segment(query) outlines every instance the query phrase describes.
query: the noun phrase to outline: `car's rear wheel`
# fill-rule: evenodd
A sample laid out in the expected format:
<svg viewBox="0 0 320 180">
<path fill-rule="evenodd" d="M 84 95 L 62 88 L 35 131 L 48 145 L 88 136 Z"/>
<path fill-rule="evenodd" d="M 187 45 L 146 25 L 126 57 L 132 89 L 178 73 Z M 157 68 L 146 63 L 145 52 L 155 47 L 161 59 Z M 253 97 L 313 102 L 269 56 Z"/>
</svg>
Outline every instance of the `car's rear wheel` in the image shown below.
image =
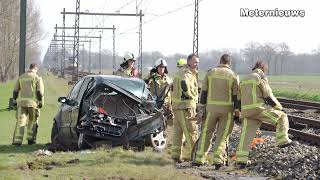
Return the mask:
<svg viewBox="0 0 320 180">
<path fill-rule="evenodd" d="M 151 146 L 152 146 L 155 151 L 160 152 L 164 151 L 167 145 L 167 137 L 165 131 L 161 131 L 153 134 L 148 135 L 147 140 Z"/>
</svg>

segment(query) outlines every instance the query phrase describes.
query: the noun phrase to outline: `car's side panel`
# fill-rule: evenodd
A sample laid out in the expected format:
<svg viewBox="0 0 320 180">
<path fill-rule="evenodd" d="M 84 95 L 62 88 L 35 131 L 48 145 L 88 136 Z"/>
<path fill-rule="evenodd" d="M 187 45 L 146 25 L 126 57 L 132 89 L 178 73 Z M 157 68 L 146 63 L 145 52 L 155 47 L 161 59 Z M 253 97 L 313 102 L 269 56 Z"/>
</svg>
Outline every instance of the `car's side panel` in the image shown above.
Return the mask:
<svg viewBox="0 0 320 180">
<path fill-rule="evenodd" d="M 72 112 L 75 107 L 71 106 L 70 107 L 67 103 L 63 103 L 61 107 L 61 116 L 59 128 L 59 136 L 64 138 L 61 138 L 61 140 L 65 142 L 70 142 L 74 141 L 74 136 L 70 130 L 70 126 L 72 121 Z M 77 82 L 70 92 L 67 98 L 67 99 L 72 100 L 76 100 L 78 93 L 83 82 L 83 80 L 79 80 L 81 81 Z"/>
<path fill-rule="evenodd" d="M 78 139 L 78 136 L 76 130 L 75 132 L 75 128 L 78 122 L 78 119 L 82 117 L 79 117 L 79 112 L 82 105 L 82 101 L 84 94 L 85 94 L 89 84 L 92 80 L 93 79 L 88 77 L 86 78 L 85 78 L 81 86 L 81 87 L 78 92 L 77 99 L 78 105 L 71 108 L 70 118 L 71 120 L 69 126 L 69 130 L 70 134 L 74 140 L 75 141 L 79 140 Z"/>
</svg>

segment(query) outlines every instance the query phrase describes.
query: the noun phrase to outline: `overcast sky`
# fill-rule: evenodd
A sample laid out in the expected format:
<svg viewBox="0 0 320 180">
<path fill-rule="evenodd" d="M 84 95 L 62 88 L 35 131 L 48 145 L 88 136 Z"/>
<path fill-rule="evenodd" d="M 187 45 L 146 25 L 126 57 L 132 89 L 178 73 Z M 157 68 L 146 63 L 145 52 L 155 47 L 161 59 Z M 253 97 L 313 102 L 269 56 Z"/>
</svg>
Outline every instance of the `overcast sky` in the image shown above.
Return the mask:
<svg viewBox="0 0 320 180">
<path fill-rule="evenodd" d="M 262 1 L 252 0 L 226 0 L 222 1 L 208 0 L 201 0 L 199 10 L 199 52 L 206 52 L 212 49 L 218 49 L 231 48 L 237 50 L 244 47 L 247 42 L 253 41 L 263 43 L 268 42 L 272 42 L 276 43 L 285 42 L 290 46 L 292 51 L 296 53 L 308 53 L 320 46 L 319 31 L 320 33 L 319 22 L 320 14 L 318 1 L 314 0 L 303 1 L 299 0 L 266 0 Z M 141 0 L 137 0 L 140 4 L 139 9 L 141 9 L 145 15 L 143 22 L 147 21 L 143 26 L 143 51 L 159 51 L 167 55 L 175 53 L 183 53 L 188 54 L 192 52 L 193 29 L 194 0 Z M 126 50 L 138 54 L 138 18 L 134 17 L 112 17 L 90 16 L 80 16 L 80 26 L 89 26 L 112 27 L 113 24 L 117 28 L 116 33 L 116 52 L 121 56 Z M 60 13 L 64 7 L 68 11 L 75 11 L 75 6 L 76 0 L 35 0 L 38 7 L 41 11 L 43 26 L 47 33 L 47 37 L 42 43 L 44 53 L 54 32 L 55 23 L 62 27 L 62 16 Z M 119 13 L 135 13 L 136 7 L 136 0 L 81 0 L 80 11 L 112 13 L 124 6 Z M 256 9 L 263 10 L 304 10 L 306 15 L 303 17 L 240 17 L 240 8 Z M 104 49 L 112 49 L 112 31 L 106 30 L 101 33 L 103 38 L 102 45 Z M 80 35 L 99 35 L 99 30 L 80 30 Z M 66 26 L 74 26 L 74 15 L 66 15 Z M 67 30 L 66 34 L 74 35 L 74 31 Z M 97 40 L 93 48 L 98 50 L 98 44 Z M 175 11 L 166 15 L 158 16 L 173 11 Z M 57 33 L 61 34 L 61 30 Z"/>
</svg>

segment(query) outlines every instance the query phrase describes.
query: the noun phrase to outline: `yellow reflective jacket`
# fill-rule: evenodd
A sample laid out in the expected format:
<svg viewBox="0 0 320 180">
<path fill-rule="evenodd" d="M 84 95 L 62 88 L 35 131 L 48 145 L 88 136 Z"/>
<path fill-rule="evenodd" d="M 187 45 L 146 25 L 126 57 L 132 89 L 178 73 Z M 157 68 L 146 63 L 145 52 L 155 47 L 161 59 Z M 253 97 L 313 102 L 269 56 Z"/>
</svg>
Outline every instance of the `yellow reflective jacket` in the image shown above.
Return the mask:
<svg viewBox="0 0 320 180">
<path fill-rule="evenodd" d="M 175 109 L 179 109 L 196 108 L 196 107 L 198 100 L 198 87 L 197 76 L 197 72 L 192 72 L 190 68 L 187 65 L 182 68 L 175 74 L 173 82 L 172 103 L 172 108 Z"/>
<path fill-rule="evenodd" d="M 17 105 L 20 107 L 37 107 L 38 105 L 38 100 L 36 96 L 36 92 L 39 91 L 42 97 L 42 103 L 43 105 L 44 87 L 43 82 L 41 77 L 40 77 L 33 71 L 28 71 L 20 76 L 17 81 L 15 85 L 14 90 L 15 92 L 19 92 L 19 96 L 17 100 Z"/>
<path fill-rule="evenodd" d="M 267 109 L 271 108 L 270 106 L 266 104 L 265 99 L 269 97 L 270 98 L 275 102 L 276 106 L 272 107 L 281 110 L 282 108 L 281 104 L 279 102 L 275 97 L 272 92 L 272 90 L 266 77 L 263 71 L 259 69 L 254 69 L 252 73 L 246 76 L 242 79 L 240 83 L 241 101 L 241 113 L 244 118 L 256 115 Z"/>
<path fill-rule="evenodd" d="M 238 99 L 234 99 L 239 93 L 239 79 L 237 75 L 231 70 L 229 66 L 224 64 L 220 64 L 219 66 L 208 71 L 203 81 L 202 86 L 202 91 L 200 101 L 202 103 L 206 103 L 206 107 L 207 111 L 213 112 L 224 113 L 232 112 L 234 109 L 233 104 L 234 106 L 234 101 Z"/>
<path fill-rule="evenodd" d="M 115 75 L 129 77 L 136 77 L 138 76 L 138 72 L 137 69 L 130 67 L 126 68 L 127 69 L 122 68 L 118 69 L 115 73 Z"/>
<path fill-rule="evenodd" d="M 170 88 L 171 90 L 172 81 L 169 76 L 166 75 L 162 76 L 157 73 L 155 73 L 151 75 L 150 80 L 148 84 L 149 85 L 151 94 L 156 98 L 156 99 L 161 100 L 163 99 L 165 95 L 167 95 L 164 100 L 164 104 L 171 104 L 171 95 Z M 168 91 L 168 95 L 167 93 Z"/>
</svg>

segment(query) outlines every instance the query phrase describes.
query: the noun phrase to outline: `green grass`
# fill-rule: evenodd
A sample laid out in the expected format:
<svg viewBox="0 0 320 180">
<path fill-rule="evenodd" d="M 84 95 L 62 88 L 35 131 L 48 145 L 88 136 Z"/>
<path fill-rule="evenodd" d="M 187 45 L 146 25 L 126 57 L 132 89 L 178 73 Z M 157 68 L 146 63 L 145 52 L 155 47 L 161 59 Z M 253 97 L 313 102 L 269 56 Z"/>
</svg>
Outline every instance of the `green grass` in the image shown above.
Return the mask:
<svg viewBox="0 0 320 180">
<path fill-rule="evenodd" d="M 287 75 L 283 75 L 279 76 L 270 76 L 268 77 L 271 85 L 273 89 L 275 96 L 290 98 L 295 99 L 312 101 L 316 101 L 320 102 L 320 76 L 308 76 L 300 75 L 302 76 L 292 75 L 293 76 Z"/>
<path fill-rule="evenodd" d="M 21 147 L 16 147 L 11 145 L 13 131 L 16 122 L 15 115 L 15 111 L 6 111 L 5 109 L 8 105 L 8 100 L 12 95 L 14 80 L 0 85 L 0 109 L 1 107 L 0 116 L 0 179 L 94 179 L 186 179 L 197 179 L 196 177 L 192 177 L 176 169 L 174 163 L 170 158 L 170 152 L 169 148 L 165 153 L 156 153 L 151 148 L 147 148 L 144 152 L 125 151 L 120 148 L 112 149 L 102 149 L 87 151 L 90 153 L 80 152 L 59 152 L 55 153 L 51 156 L 37 156 L 32 153 L 40 149 L 47 149 L 50 141 L 50 136 L 52 124 L 52 120 L 59 108 L 58 97 L 66 95 L 70 88 L 67 84 L 67 80 L 48 75 L 42 75 L 45 86 L 45 104 L 41 111 L 37 140 L 37 144 L 29 146 L 25 144 L 26 139 Z M 69 162 L 74 160 L 75 163 Z"/>
<path fill-rule="evenodd" d="M 272 75 L 267 77 L 270 81 L 274 81 L 291 82 L 318 82 L 319 84 L 320 80 L 320 76 L 318 75 L 312 75 L 314 76 L 308 75 Z"/>
<path fill-rule="evenodd" d="M 281 97 L 285 97 L 287 98 L 301 100 L 316 101 L 320 102 L 320 90 L 304 90 L 296 91 L 292 89 L 280 88 L 277 88 L 273 89 L 273 94 L 274 92 L 275 96 Z"/>
</svg>

